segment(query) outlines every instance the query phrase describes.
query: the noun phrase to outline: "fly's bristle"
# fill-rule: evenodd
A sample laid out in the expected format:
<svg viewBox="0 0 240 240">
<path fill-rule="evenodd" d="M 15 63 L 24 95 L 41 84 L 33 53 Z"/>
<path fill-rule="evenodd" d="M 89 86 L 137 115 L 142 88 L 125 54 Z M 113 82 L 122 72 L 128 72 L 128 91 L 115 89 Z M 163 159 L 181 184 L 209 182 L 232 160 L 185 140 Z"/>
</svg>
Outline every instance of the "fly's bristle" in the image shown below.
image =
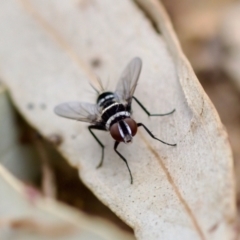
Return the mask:
<svg viewBox="0 0 240 240">
<path fill-rule="evenodd" d="M 98 77 L 97 77 L 95 82 L 93 83 L 95 84 L 91 83 L 90 84 L 91 86 L 97 93 L 99 96 L 102 92 L 106 91 L 105 90 L 102 83 L 101 79 Z"/>
<path fill-rule="evenodd" d="M 106 89 L 109 89 L 109 84 L 110 86 L 109 82 L 110 84 L 110 77 L 108 77 L 107 80 L 106 85 Z"/>
<path fill-rule="evenodd" d="M 100 86 L 101 92 L 105 91 L 105 90 L 102 83 L 101 79 L 99 77 L 97 78 L 98 82 L 99 86 Z"/>
<path fill-rule="evenodd" d="M 98 95 L 100 94 L 99 90 L 96 88 L 95 87 L 93 84 L 89 83 L 90 85 L 95 91 Z"/>
</svg>

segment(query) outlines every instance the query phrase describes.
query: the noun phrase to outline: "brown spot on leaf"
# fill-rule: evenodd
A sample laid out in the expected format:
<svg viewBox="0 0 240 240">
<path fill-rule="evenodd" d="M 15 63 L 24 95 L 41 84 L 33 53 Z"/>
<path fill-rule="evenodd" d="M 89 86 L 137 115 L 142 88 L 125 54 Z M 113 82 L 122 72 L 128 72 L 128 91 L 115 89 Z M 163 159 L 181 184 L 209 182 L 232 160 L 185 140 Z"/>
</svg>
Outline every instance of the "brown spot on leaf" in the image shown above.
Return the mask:
<svg viewBox="0 0 240 240">
<path fill-rule="evenodd" d="M 58 134 L 52 134 L 48 137 L 49 143 L 50 141 L 53 145 L 58 146 L 63 142 L 63 138 Z"/>
<path fill-rule="evenodd" d="M 213 225 L 209 230 L 210 233 L 212 233 L 217 230 L 217 229 L 219 225 L 219 223 L 217 223 Z"/>
<path fill-rule="evenodd" d="M 91 6 L 96 5 L 95 1 L 93 0 L 79 0 L 79 3 L 78 3 L 81 9 L 83 9 L 83 10 Z"/>
<path fill-rule="evenodd" d="M 10 226 L 15 229 L 18 229 L 30 231 L 37 233 L 38 233 L 44 236 L 55 237 L 63 237 L 61 236 L 72 234 L 75 230 L 76 232 L 76 228 L 71 225 L 67 223 L 63 224 L 59 224 L 48 223 L 30 218 L 21 218 L 23 219 L 13 220 L 10 222 Z"/>
<path fill-rule="evenodd" d="M 101 66 L 101 60 L 99 58 L 95 58 L 90 61 L 92 62 L 90 62 L 92 67 L 97 68 Z"/>
<path fill-rule="evenodd" d="M 44 110 L 45 110 L 47 106 L 46 105 L 45 103 L 41 103 L 40 106 L 41 109 Z"/>
<path fill-rule="evenodd" d="M 26 185 L 25 188 L 25 195 L 30 203 L 33 204 L 35 203 L 37 199 L 41 196 L 41 193 L 37 189 L 30 185 Z"/>
<path fill-rule="evenodd" d="M 32 103 L 28 103 L 27 106 L 28 109 L 30 110 L 34 109 L 34 104 Z"/>
</svg>

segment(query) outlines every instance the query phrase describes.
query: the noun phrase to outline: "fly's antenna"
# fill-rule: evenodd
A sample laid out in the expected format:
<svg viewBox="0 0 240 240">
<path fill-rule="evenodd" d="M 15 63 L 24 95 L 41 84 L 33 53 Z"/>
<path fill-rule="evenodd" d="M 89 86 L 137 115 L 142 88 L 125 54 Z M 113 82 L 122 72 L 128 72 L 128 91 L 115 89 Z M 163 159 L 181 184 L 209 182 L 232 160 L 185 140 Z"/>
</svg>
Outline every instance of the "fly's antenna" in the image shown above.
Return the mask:
<svg viewBox="0 0 240 240">
<path fill-rule="evenodd" d="M 98 95 L 100 94 L 99 90 L 91 83 L 89 81 L 90 86 L 95 90 Z"/>
</svg>

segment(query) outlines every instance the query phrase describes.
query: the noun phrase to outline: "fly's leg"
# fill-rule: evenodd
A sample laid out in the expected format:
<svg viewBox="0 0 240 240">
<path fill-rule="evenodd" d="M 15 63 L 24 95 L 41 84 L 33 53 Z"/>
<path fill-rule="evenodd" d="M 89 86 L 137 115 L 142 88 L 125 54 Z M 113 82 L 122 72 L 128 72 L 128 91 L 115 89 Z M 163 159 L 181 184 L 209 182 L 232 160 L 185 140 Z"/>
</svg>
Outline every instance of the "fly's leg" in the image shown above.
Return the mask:
<svg viewBox="0 0 240 240">
<path fill-rule="evenodd" d="M 115 151 L 124 162 L 125 162 L 129 172 L 131 181 L 131 184 L 133 184 L 133 180 L 130 168 L 129 168 L 127 160 L 122 156 L 122 154 L 117 151 L 117 148 L 120 142 L 118 142 L 116 141 L 114 145 L 114 149 Z"/>
<path fill-rule="evenodd" d="M 164 144 L 172 146 L 176 146 L 178 144 L 170 144 L 163 141 L 155 137 L 151 132 L 145 125 L 141 123 L 137 123 L 138 128 L 139 127 L 142 126 L 152 138 L 161 142 Z"/>
<path fill-rule="evenodd" d="M 97 166 L 97 168 L 101 167 L 103 163 L 104 157 L 104 147 L 105 147 L 102 143 L 97 137 L 92 130 L 93 129 L 106 131 L 107 130 L 103 127 L 101 126 L 97 126 L 91 125 L 88 127 L 88 129 L 91 134 L 95 139 L 101 147 L 102 149 L 102 154 L 100 162 Z"/>
<path fill-rule="evenodd" d="M 164 116 L 172 114 L 174 111 L 175 113 L 175 109 L 174 109 L 170 112 L 163 114 L 151 114 L 142 104 L 137 98 L 133 96 L 132 98 L 135 100 L 144 111 L 148 116 Z"/>
</svg>

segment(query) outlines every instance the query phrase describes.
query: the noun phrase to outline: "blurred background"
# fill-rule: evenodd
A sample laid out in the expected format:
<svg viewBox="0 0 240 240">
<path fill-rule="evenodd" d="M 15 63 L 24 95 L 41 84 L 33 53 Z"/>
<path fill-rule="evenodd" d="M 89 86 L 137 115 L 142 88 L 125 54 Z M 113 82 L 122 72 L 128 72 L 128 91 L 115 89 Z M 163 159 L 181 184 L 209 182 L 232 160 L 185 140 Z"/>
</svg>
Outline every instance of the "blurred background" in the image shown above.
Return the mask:
<svg viewBox="0 0 240 240">
<path fill-rule="evenodd" d="M 163 3 L 170 17 L 184 52 L 191 63 L 196 74 L 200 82 L 211 100 L 215 106 L 228 133 L 234 159 L 237 188 L 237 202 L 239 206 L 240 200 L 240 85 L 240 2 L 232 0 L 203 0 L 199 1 L 193 0 L 162 0 Z M 1 97 L 0 111 L 7 111 L 0 116 L 1 122 L 8 121 L 0 129 L 0 135 L 5 136 L 5 129 L 16 128 L 16 130 L 13 134 L 14 141 L 20 143 L 20 147 L 16 147 L 16 155 L 23 154 L 25 163 L 16 168 L 14 163 L 9 160 L 12 156 L 1 158 L 1 162 L 13 172 L 18 177 L 26 183 L 37 188 L 49 196 L 57 199 L 67 204 L 83 211 L 91 215 L 100 216 L 109 220 L 125 230 L 132 233 L 132 229 L 124 223 L 106 207 L 83 185 L 79 179 L 77 170 L 69 166 L 53 148 L 61 143 L 61 138 L 58 136 L 50 136 L 48 143 L 26 123 L 17 112 L 11 113 L 7 109 L 14 109 L 8 100 L 8 96 Z M 32 165 L 31 172 L 26 176 L 26 166 Z M 37 158 L 39 165 L 36 165 Z"/>
<path fill-rule="evenodd" d="M 228 133 L 234 159 L 237 188 L 237 200 L 239 205 L 240 195 L 240 111 L 240 2 L 233 0 L 205 0 L 201 1 L 187 0 L 180 1 L 174 0 L 169 1 L 163 0 L 163 3 L 170 17 L 184 52 L 191 64 L 201 84 L 219 113 L 222 122 L 225 126 Z"/>
</svg>

